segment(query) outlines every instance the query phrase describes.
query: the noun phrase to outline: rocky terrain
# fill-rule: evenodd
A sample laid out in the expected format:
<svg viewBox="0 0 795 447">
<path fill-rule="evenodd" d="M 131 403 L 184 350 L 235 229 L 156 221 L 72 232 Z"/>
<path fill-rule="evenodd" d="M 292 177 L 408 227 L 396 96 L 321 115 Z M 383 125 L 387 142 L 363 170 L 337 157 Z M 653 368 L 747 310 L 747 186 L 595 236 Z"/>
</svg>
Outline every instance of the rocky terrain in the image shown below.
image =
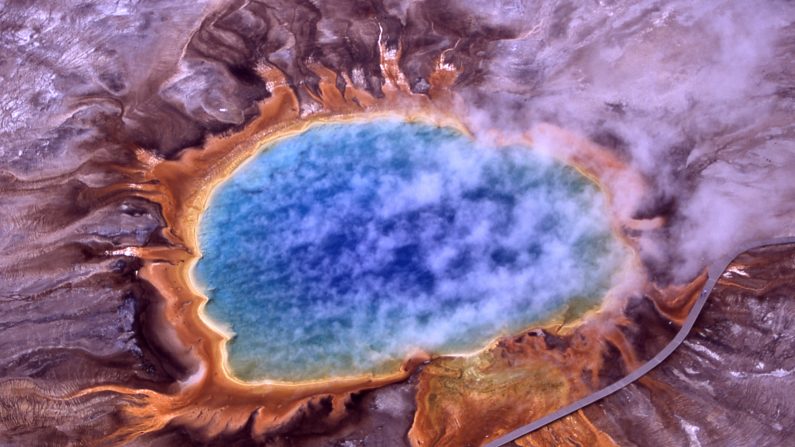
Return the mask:
<svg viewBox="0 0 795 447">
<path fill-rule="evenodd" d="M 97 2 L 5 2 L 0 4 L 0 210 L 0 443 L 11 445 L 479 445 L 619 378 L 656 353 L 671 338 L 703 284 L 703 270 L 750 241 L 794 234 L 795 119 L 795 8 L 790 2 L 579 2 L 339 1 Z M 532 129 L 555 128 L 569 137 L 546 139 L 544 132 L 530 132 L 534 143 L 601 169 L 624 233 L 638 252 L 646 284 L 580 329 L 537 328 L 498 344 L 473 365 L 446 358 L 409 371 L 392 384 L 307 391 L 299 398 L 269 400 L 245 388 L 231 388 L 203 375 L 201 358 L 214 336 L 174 326 L 176 308 L 181 291 L 154 280 L 159 272 L 183 269 L 192 255 L 188 221 L 193 188 L 216 174 L 214 166 L 273 128 L 330 114 L 440 109 L 466 124 L 476 137 L 519 138 Z M 789 245 L 744 253 L 722 277 L 689 339 L 658 369 L 618 393 L 515 442 L 519 445 L 782 445 L 791 437 L 792 323 L 789 314 L 794 250 Z M 476 378 L 477 390 L 465 381 L 450 381 L 457 375 Z M 631 170 L 644 184 L 621 183 Z M 522 380 L 506 380 L 505 371 L 522 371 Z"/>
</svg>

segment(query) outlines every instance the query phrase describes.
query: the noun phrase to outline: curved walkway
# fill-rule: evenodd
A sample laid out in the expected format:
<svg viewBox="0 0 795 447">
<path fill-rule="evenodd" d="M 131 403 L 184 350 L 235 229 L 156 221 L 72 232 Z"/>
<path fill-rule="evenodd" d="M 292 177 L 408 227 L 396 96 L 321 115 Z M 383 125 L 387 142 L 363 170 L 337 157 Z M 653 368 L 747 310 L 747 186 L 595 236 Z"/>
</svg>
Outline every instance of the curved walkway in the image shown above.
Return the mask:
<svg viewBox="0 0 795 447">
<path fill-rule="evenodd" d="M 656 355 L 640 367 L 630 373 L 622 379 L 550 414 L 512 431 L 488 443 L 485 447 L 498 447 L 524 436 L 563 417 L 567 416 L 605 397 L 614 393 L 642 377 L 665 360 L 685 339 L 694 325 L 715 285 L 730 263 L 743 253 L 751 250 L 769 246 L 795 243 L 795 237 L 784 237 L 759 241 L 742 246 L 740 250 L 712 264 L 708 272 L 708 280 L 679 331 L 669 343 Z"/>
</svg>

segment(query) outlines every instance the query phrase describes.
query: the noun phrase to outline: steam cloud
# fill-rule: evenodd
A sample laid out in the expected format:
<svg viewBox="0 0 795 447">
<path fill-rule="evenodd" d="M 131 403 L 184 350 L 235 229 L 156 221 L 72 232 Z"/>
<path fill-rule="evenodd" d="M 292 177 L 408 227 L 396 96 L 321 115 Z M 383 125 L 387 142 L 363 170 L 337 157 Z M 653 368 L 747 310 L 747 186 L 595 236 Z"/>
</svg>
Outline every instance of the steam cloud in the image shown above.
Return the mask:
<svg viewBox="0 0 795 447">
<path fill-rule="evenodd" d="M 669 219 L 665 228 L 641 235 L 642 256 L 659 281 L 687 281 L 711 262 L 751 240 L 795 234 L 795 184 L 790 177 L 795 167 L 793 112 L 793 9 L 785 2 L 667 2 L 563 4 L 505 1 L 498 7 L 467 3 L 461 8 L 489 23 L 514 24 L 518 38 L 501 40 L 483 52 L 489 55 L 480 84 L 474 88 L 462 88 L 461 112 L 479 129 L 499 127 L 506 131 L 522 131 L 543 120 L 581 133 L 615 150 L 648 178 L 653 187 L 642 208 L 629 212 L 648 217 L 660 215 Z"/>
</svg>

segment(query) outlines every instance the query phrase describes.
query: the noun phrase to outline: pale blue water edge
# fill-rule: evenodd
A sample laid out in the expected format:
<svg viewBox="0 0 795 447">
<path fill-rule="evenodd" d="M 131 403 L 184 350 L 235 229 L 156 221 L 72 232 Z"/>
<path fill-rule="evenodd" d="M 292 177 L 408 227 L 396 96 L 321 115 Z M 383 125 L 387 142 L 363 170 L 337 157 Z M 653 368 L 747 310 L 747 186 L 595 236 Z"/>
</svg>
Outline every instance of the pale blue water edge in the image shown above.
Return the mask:
<svg viewBox="0 0 795 447">
<path fill-rule="evenodd" d="M 200 224 L 199 238 L 203 256 L 193 272 L 210 299 L 206 310 L 213 319 L 231 327 L 237 336 L 228 344 L 230 367 L 240 379 L 303 380 L 384 372 L 417 348 L 436 354 L 453 353 L 481 348 L 497 335 L 515 332 L 549 315 L 573 298 L 597 300 L 603 296 L 626 253 L 611 233 L 602 193 L 577 172 L 529 149 L 485 147 L 450 129 L 390 120 L 361 123 L 322 125 L 277 143 L 248 162 L 216 190 Z"/>
</svg>

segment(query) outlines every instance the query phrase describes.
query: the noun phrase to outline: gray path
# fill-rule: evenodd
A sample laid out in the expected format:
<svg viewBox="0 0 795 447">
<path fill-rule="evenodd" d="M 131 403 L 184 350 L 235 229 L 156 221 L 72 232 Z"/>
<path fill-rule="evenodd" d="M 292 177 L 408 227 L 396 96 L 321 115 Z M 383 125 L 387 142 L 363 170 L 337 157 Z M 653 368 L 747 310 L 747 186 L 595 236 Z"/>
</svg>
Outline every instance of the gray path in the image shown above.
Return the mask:
<svg viewBox="0 0 795 447">
<path fill-rule="evenodd" d="M 691 330 L 713 288 L 730 263 L 740 254 L 753 249 L 769 246 L 795 243 L 795 237 L 786 237 L 754 242 L 746 245 L 731 255 L 724 258 L 712 265 L 708 273 L 708 280 L 699 297 L 676 335 L 660 352 L 647 362 L 620 380 L 610 385 L 556 411 L 508 433 L 488 443 L 485 447 L 498 447 L 517 439 L 570 414 L 615 392 L 635 381 L 663 362 L 685 339 Z"/>
</svg>

